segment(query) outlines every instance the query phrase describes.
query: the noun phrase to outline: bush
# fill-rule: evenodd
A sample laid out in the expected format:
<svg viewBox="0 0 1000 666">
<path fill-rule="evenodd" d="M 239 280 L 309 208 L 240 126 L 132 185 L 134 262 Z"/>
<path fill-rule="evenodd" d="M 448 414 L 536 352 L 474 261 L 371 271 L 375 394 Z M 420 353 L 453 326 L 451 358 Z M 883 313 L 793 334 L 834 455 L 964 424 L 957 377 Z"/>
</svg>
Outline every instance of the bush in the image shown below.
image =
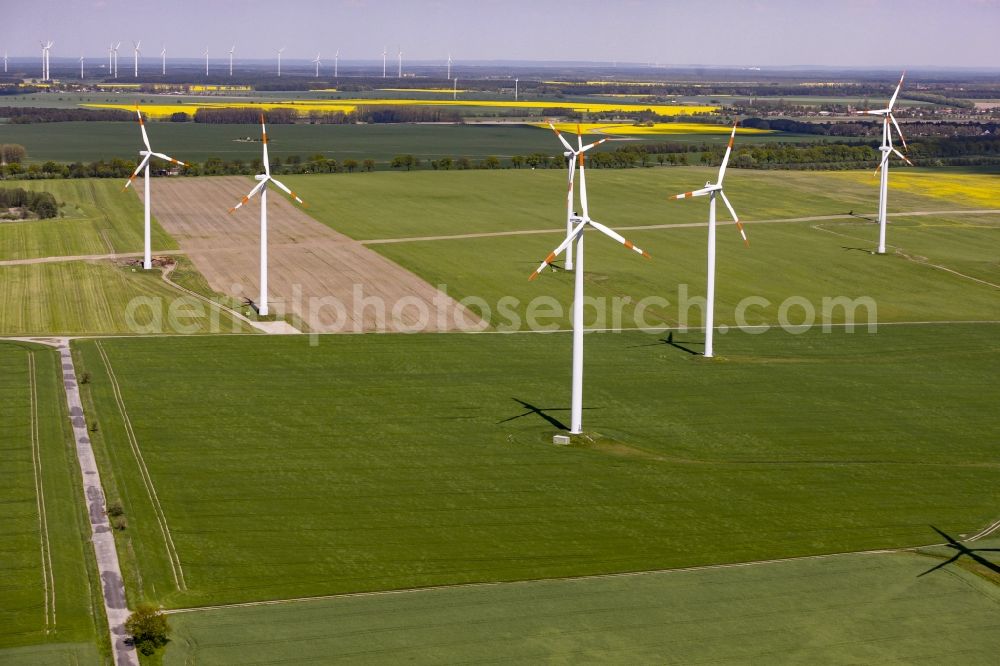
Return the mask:
<svg viewBox="0 0 1000 666">
<path fill-rule="evenodd" d="M 168 635 L 170 630 L 166 617 L 154 606 L 150 604 L 140 604 L 125 622 L 125 628 L 133 644 L 142 654 L 148 656 L 153 654 L 157 649 L 166 645 L 169 640 Z"/>
</svg>

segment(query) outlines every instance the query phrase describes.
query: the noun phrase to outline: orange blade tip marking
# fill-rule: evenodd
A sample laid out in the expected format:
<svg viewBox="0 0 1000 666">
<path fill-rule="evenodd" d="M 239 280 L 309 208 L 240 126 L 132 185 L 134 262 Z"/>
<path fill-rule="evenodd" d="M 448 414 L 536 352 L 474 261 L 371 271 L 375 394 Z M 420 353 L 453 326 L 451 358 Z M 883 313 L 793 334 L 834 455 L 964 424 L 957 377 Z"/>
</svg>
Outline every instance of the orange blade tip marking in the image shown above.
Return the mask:
<svg viewBox="0 0 1000 666">
<path fill-rule="evenodd" d="M 538 274 L 537 272 L 532 272 L 534 273 L 531 273 L 528 279 L 531 281 L 535 280 L 537 278 Z"/>
<path fill-rule="evenodd" d="M 632 241 L 626 240 L 624 244 L 626 248 L 631 249 L 635 247 Z"/>
</svg>

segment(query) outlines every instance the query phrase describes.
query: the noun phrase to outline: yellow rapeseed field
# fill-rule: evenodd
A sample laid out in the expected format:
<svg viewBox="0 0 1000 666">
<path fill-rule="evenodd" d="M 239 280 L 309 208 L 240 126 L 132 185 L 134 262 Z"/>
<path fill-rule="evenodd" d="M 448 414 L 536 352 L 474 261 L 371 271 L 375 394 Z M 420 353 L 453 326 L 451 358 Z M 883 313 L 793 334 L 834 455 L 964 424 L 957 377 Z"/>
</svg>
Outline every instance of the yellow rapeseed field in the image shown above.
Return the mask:
<svg viewBox="0 0 1000 666">
<path fill-rule="evenodd" d="M 296 100 L 269 102 L 200 101 L 182 104 L 150 104 L 142 106 L 143 112 L 152 117 L 167 117 L 176 112 L 192 113 L 199 108 L 256 108 L 266 110 L 279 108 L 296 110 L 302 115 L 314 110 L 351 112 L 360 106 L 394 105 L 399 106 L 450 106 L 500 108 L 546 109 L 563 109 L 581 112 L 619 111 L 641 111 L 649 109 L 660 115 L 675 115 L 714 112 L 718 107 L 706 106 L 659 105 L 552 101 L 450 100 L 372 98 L 368 99 L 318 100 Z M 84 104 L 88 108 L 135 109 L 135 104 Z"/>
<path fill-rule="evenodd" d="M 728 134 L 731 130 L 731 126 L 705 123 L 657 123 L 651 126 L 638 126 L 630 124 L 614 124 L 586 123 L 580 125 L 580 131 L 586 134 L 599 134 L 617 136 L 688 134 Z M 774 130 L 764 130 L 753 128 L 737 128 L 737 134 L 772 134 Z M 563 132 L 575 133 L 577 129 L 577 123 L 557 123 L 556 128 Z M 533 123 L 540 127 L 548 127 L 547 123 Z"/>
<path fill-rule="evenodd" d="M 949 174 L 936 171 L 931 172 L 915 171 L 893 164 L 890 173 L 890 187 L 908 192 L 989 208 L 1000 208 L 1000 175 L 970 174 Z M 870 183 L 877 190 L 877 178 L 872 177 L 871 171 L 866 172 L 848 172 L 835 174 L 840 177 L 858 182 Z"/>
</svg>

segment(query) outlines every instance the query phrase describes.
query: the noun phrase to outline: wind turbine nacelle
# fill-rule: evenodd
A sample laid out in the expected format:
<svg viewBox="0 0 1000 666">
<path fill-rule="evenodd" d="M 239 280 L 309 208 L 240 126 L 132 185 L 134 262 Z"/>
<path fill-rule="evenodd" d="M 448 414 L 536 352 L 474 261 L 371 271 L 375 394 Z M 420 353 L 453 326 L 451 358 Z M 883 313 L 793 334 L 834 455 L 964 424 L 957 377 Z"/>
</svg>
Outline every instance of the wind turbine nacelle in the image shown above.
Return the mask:
<svg viewBox="0 0 1000 666">
<path fill-rule="evenodd" d="M 260 181 L 267 180 L 268 176 L 265 174 L 258 174 L 254 176 L 254 180 Z"/>
<path fill-rule="evenodd" d="M 563 153 L 564 157 L 570 157 L 573 153 L 570 151 L 564 151 Z"/>
</svg>

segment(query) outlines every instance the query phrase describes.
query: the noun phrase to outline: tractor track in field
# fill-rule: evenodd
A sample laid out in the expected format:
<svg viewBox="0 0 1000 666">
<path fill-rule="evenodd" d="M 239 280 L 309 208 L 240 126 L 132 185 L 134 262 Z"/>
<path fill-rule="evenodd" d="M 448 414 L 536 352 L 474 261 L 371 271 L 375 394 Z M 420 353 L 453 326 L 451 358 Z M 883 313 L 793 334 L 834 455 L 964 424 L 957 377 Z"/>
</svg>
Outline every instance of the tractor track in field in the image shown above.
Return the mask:
<svg viewBox="0 0 1000 666">
<path fill-rule="evenodd" d="M 30 435 L 40 538 L 40 550 L 43 578 L 44 610 L 46 633 L 54 629 L 56 624 L 55 585 L 53 570 L 42 472 L 41 449 L 39 429 L 37 383 L 37 376 L 34 352 L 28 352 L 30 428 Z"/>
<path fill-rule="evenodd" d="M 137 440 L 132 424 L 125 406 L 118 381 L 108 357 L 100 342 L 96 340 L 95 345 L 104 363 L 132 452 L 137 464 L 151 504 L 162 534 L 176 587 L 180 591 L 187 590 L 183 570 L 163 509 Z"/>
<path fill-rule="evenodd" d="M 876 549 L 759 560 L 662 569 L 534 579 L 488 582 L 479 582 L 363 592 L 347 593 L 238 603 L 164 610 L 164 614 L 181 614 L 207 611 L 282 605 L 328 600 L 399 595 L 448 590 L 505 586 L 564 581 L 582 581 L 634 577 L 663 574 L 677 574 L 717 570 L 744 568 L 809 560 L 820 560 L 836 558 L 914 552 L 920 549 L 948 545 L 943 542 L 923 545 L 899 548 Z M 1000 530 L 1000 519 L 963 540 L 967 544 L 986 537 Z"/>
</svg>

